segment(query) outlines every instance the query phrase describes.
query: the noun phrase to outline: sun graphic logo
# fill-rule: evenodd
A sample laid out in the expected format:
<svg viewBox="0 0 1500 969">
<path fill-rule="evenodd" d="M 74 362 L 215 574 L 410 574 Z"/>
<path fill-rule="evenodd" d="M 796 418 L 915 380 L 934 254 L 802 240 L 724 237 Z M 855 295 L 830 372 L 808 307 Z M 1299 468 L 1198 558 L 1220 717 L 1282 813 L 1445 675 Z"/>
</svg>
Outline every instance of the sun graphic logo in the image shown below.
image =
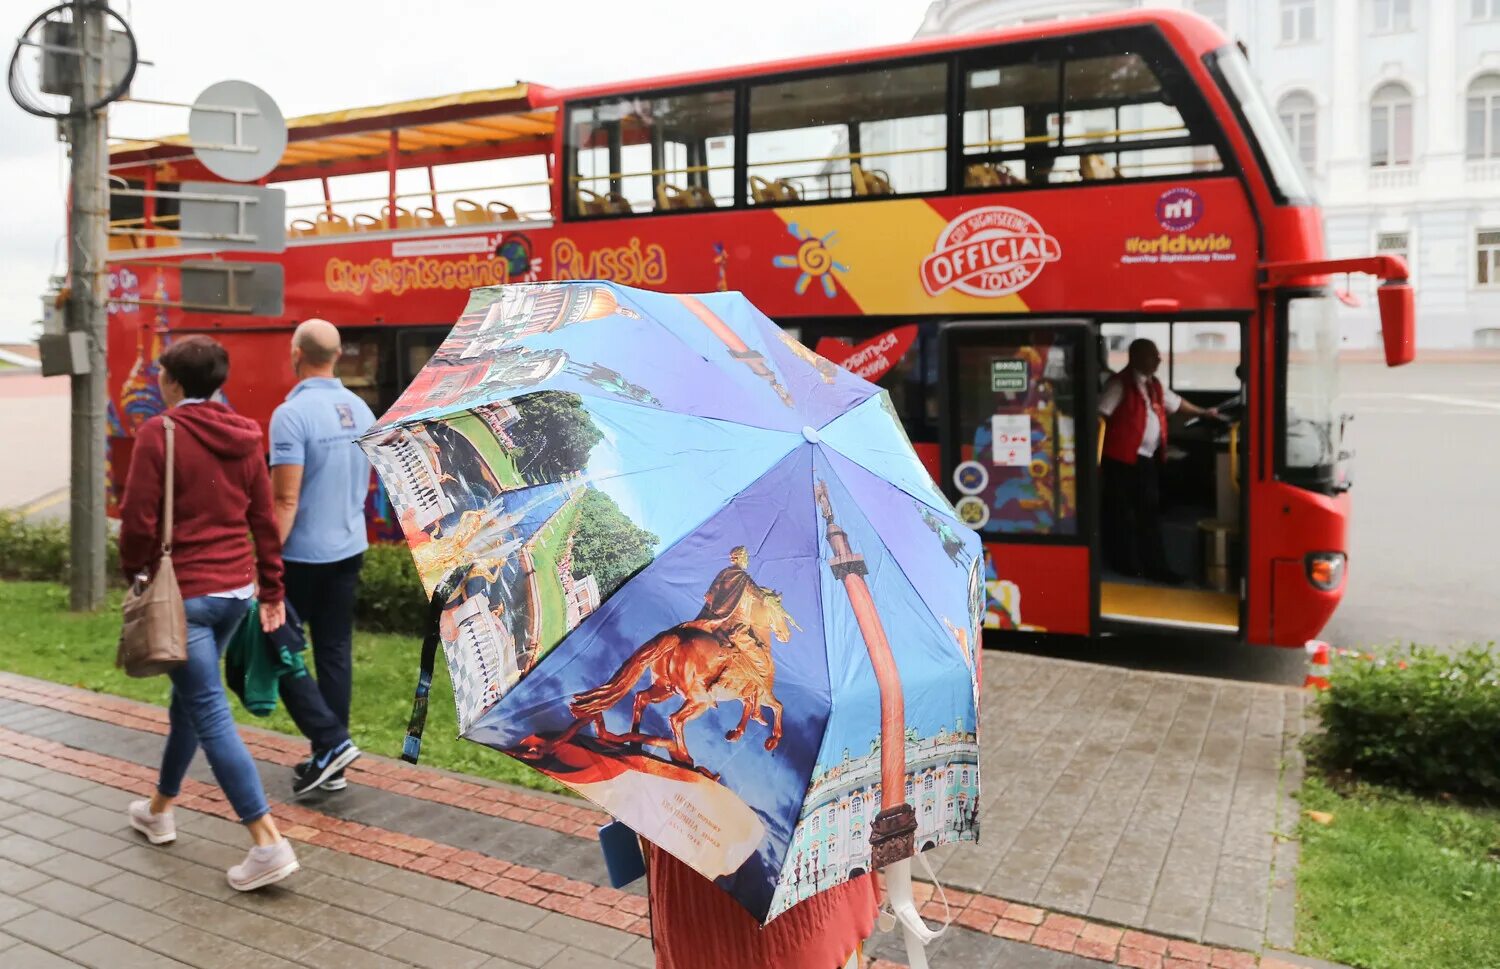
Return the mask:
<svg viewBox="0 0 1500 969">
<path fill-rule="evenodd" d="M 829 249 L 837 233 L 831 232 L 821 237 L 803 230 L 798 223 L 789 223 L 788 233 L 800 242 L 796 254 L 786 254 L 773 257 L 773 265 L 779 268 L 793 268 L 801 270 L 793 289 L 797 295 L 803 294 L 814 279 L 818 279 L 826 297 L 832 298 L 837 294 L 834 272 L 847 272 L 849 267 L 833 259 Z"/>
</svg>

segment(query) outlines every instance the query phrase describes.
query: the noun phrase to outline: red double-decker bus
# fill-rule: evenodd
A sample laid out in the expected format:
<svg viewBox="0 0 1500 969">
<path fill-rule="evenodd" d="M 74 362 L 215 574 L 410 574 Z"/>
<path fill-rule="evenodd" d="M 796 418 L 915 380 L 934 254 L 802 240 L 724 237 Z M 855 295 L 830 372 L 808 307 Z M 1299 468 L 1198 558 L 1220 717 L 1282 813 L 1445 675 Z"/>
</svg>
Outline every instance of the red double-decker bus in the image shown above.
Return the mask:
<svg viewBox="0 0 1500 969">
<path fill-rule="evenodd" d="M 1376 276 L 1389 364 L 1413 356 L 1412 294 L 1400 259 L 1325 260 L 1318 209 L 1243 56 L 1213 25 L 1192 15 L 1152 10 L 570 91 L 526 85 L 292 119 L 286 153 L 267 181 L 287 190 L 291 238 L 282 254 L 217 253 L 180 244 L 169 200 L 117 199 L 111 328 L 112 469 L 120 481 L 135 426 L 161 406 L 152 361 L 163 343 L 182 333 L 213 332 L 236 360 L 226 392 L 232 406 L 265 422 L 292 385 L 286 346 L 294 323 L 313 315 L 336 322 L 346 337 L 341 376 L 379 412 L 394 400 L 446 333 L 472 287 L 521 280 L 597 279 L 679 292 L 739 289 L 801 342 L 885 386 L 925 464 L 988 547 L 989 627 L 1014 633 L 1094 636 L 1139 629 L 1183 629 L 1266 644 L 1299 645 L 1319 631 L 1337 606 L 1346 576 L 1347 457 L 1337 405 L 1338 340 L 1329 275 L 1363 271 Z M 1164 356 L 1160 376 L 1185 399 L 1222 410 L 1231 421 L 1172 421 L 1162 482 L 1168 564 L 1192 582 L 1170 587 L 1110 573 L 1101 560 L 1098 391 L 1132 339 L 1151 338 Z M 285 302 L 270 315 L 204 310 L 203 270 L 276 264 L 284 274 Z M 162 189 L 209 176 L 178 140 L 116 146 L 111 169 L 137 187 Z M 389 527 L 375 494 L 372 527 Z"/>
</svg>

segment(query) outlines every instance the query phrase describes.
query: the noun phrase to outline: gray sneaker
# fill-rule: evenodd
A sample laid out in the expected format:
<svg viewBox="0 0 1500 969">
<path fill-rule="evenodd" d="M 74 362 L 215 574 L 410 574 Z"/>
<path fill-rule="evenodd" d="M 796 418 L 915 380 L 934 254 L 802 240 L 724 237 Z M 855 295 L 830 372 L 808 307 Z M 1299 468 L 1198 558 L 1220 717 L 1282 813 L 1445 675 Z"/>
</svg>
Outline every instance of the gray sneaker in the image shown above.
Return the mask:
<svg viewBox="0 0 1500 969">
<path fill-rule="evenodd" d="M 283 838 L 271 845 L 253 847 L 248 853 L 244 862 L 228 869 L 227 875 L 230 886 L 239 891 L 248 892 L 280 881 L 297 871 L 300 867 L 290 842 Z"/>
<path fill-rule="evenodd" d="M 130 803 L 127 810 L 128 821 L 131 827 L 142 834 L 155 846 L 175 841 L 175 822 L 173 813 L 169 811 L 161 814 L 152 814 L 149 808 L 150 800 L 140 799 Z"/>
</svg>

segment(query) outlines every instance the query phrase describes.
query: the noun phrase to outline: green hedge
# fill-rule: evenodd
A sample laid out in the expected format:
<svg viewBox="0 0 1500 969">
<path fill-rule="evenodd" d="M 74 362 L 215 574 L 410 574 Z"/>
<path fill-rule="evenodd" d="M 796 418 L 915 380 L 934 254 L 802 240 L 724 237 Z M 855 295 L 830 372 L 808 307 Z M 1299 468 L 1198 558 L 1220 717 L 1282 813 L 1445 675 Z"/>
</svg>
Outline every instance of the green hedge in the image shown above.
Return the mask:
<svg viewBox="0 0 1500 969">
<path fill-rule="evenodd" d="M 1351 771 L 1364 779 L 1420 791 L 1500 800 L 1500 657 L 1492 647 L 1475 647 L 1454 655 L 1416 646 L 1403 651 L 1391 651 L 1374 660 L 1344 659 L 1336 666 L 1329 689 L 1320 694 L 1316 705 L 1324 730 L 1311 739 L 1309 749 L 1316 762 L 1326 769 Z"/>
<path fill-rule="evenodd" d="M 420 636 L 425 635 L 428 601 L 414 566 L 410 550 L 403 544 L 372 545 L 366 552 L 356 606 L 356 623 L 361 629 L 374 632 L 389 632 Z"/>
<path fill-rule="evenodd" d="M 40 580 L 67 583 L 70 557 L 69 527 L 65 521 L 30 522 L 14 511 L 0 510 L 0 579 Z M 111 584 L 123 584 L 119 567 L 118 546 L 112 534 L 107 541 L 106 578 Z"/>
</svg>

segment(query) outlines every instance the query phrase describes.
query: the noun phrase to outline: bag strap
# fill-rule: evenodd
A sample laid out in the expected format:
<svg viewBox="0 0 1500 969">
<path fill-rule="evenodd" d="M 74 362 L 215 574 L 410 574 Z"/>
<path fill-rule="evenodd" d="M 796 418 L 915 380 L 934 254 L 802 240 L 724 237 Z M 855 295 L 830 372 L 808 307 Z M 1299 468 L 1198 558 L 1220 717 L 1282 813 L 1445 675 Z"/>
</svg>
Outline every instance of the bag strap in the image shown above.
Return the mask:
<svg viewBox="0 0 1500 969">
<path fill-rule="evenodd" d="M 462 566 L 451 572 L 434 590 L 429 604 L 428 627 L 422 646 L 418 679 L 407 734 L 403 741 L 401 759 L 409 763 L 417 764 L 424 730 L 437 649 L 441 641 L 441 615 L 453 593 L 467 576 L 471 566 Z"/>
<path fill-rule="evenodd" d="M 175 504 L 174 485 L 175 443 L 175 425 L 170 416 L 163 415 L 163 424 L 165 439 L 165 465 L 163 503 L 163 520 L 161 550 L 163 558 L 171 555 L 174 524 L 174 508 Z"/>
</svg>

